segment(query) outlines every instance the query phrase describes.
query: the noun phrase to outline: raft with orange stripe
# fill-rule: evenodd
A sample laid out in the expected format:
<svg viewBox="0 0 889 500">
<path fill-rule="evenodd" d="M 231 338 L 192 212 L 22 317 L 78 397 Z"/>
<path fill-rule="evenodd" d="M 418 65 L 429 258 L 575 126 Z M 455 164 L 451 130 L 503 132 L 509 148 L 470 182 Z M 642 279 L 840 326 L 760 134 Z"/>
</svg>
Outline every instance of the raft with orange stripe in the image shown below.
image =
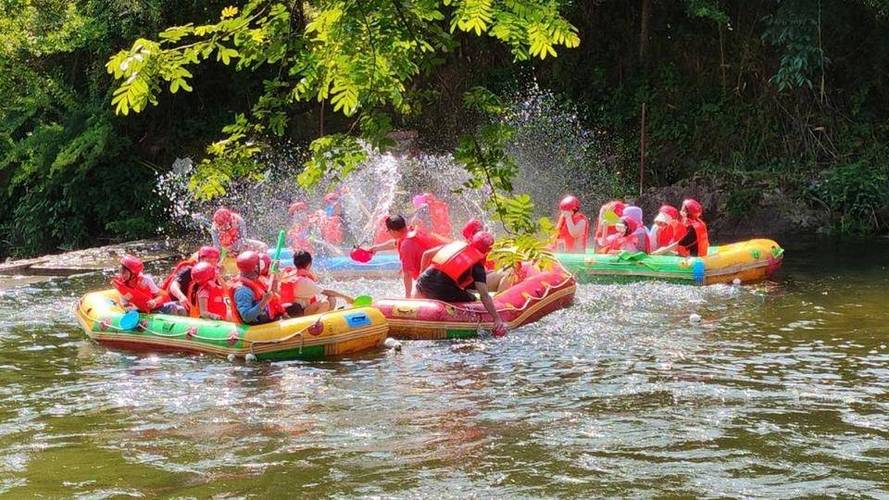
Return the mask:
<svg viewBox="0 0 889 500">
<path fill-rule="evenodd" d="M 332 356 L 349 355 L 381 346 L 387 336 L 388 328 L 386 320 L 378 310 L 369 307 L 343 310 L 255 325 L 160 314 L 141 314 L 138 326 L 130 330 L 121 329 L 120 324 L 125 311 L 118 302 L 119 296 L 116 289 L 87 293 L 76 305 L 75 314 L 83 329 L 90 338 L 108 347 L 134 351 L 169 352 L 244 357 L 251 353 L 258 360 L 318 359 Z"/>
<path fill-rule="evenodd" d="M 477 336 L 483 331 L 493 329 L 493 321 L 481 302 L 461 303 L 449 303 L 428 299 L 383 299 L 374 304 L 389 321 L 389 335 L 398 338 L 417 340 L 431 340 L 469 338 Z M 558 269 L 535 275 L 494 296 L 494 303 L 504 322 L 512 329 L 531 323 L 557 310 L 568 306 L 573 302 L 576 290 L 575 279 L 564 270 Z"/>
</svg>

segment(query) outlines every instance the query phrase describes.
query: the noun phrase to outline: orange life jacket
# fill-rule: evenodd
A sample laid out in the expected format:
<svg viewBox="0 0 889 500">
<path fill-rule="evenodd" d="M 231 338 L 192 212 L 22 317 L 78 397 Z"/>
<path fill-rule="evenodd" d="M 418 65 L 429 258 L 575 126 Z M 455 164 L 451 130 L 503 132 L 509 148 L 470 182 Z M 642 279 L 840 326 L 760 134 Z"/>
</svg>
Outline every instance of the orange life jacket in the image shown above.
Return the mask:
<svg viewBox="0 0 889 500">
<path fill-rule="evenodd" d="M 452 233 L 452 227 L 449 215 L 449 208 L 446 202 L 436 199 L 428 202 L 429 212 L 432 227 L 432 231 L 442 236 L 451 237 Z"/>
<path fill-rule="evenodd" d="M 709 243 L 708 232 L 705 224 L 702 220 L 689 218 L 686 220 L 695 232 L 697 244 L 697 254 L 699 257 L 703 257 L 707 256 L 709 249 Z M 690 252 L 689 249 L 680 245 L 678 248 L 678 252 L 680 256 L 689 256 Z"/>
<path fill-rule="evenodd" d="M 259 301 L 268 289 L 261 281 L 248 279 L 242 276 L 238 276 L 232 280 L 232 284 L 228 287 L 227 294 L 232 305 L 231 310 L 231 315 L 234 320 L 239 323 L 244 323 L 240 316 L 234 294 L 237 289 L 242 285 L 250 288 L 253 294 L 254 300 Z M 279 298 L 276 294 L 270 300 L 267 306 L 267 315 L 273 320 L 283 315 L 286 312 Z"/>
<path fill-rule="evenodd" d="M 473 247 L 464 242 L 456 241 L 446 245 L 436 253 L 432 260 L 431 267 L 440 271 L 452 279 L 460 287 L 464 289 L 472 285 L 473 280 L 471 274 L 466 274 L 474 265 L 485 260 L 485 255 Z"/>
<path fill-rule="evenodd" d="M 207 305 L 208 312 L 218 315 L 225 321 L 228 317 L 228 311 L 226 303 L 227 291 L 225 286 L 221 287 L 214 283 L 210 282 L 200 285 L 193 280 L 190 284 L 187 295 L 189 302 L 189 315 L 196 318 L 200 316 L 200 308 L 197 294 L 203 287 L 207 287 L 209 294 Z"/>
<path fill-rule="evenodd" d="M 576 253 L 585 253 L 587 248 L 590 225 L 588 218 L 580 212 L 574 212 L 572 215 L 572 221 L 575 225 L 582 221 L 586 222 L 582 234 L 577 238 L 573 237 L 569 232 L 567 222 L 560 222 L 558 229 L 558 241 L 564 242 L 565 252 Z"/>
<path fill-rule="evenodd" d="M 165 292 L 161 291 L 156 297 L 145 283 L 141 274 L 127 282 L 118 277 L 112 278 L 112 284 L 123 297 L 130 303 L 136 306 L 141 313 L 149 313 L 153 310 L 148 306 L 148 302 L 158 297 L 160 300 L 156 300 L 155 309 L 163 303 L 167 296 Z"/>
<path fill-rule="evenodd" d="M 176 278 L 181 271 L 186 267 L 193 267 L 198 261 L 194 258 L 188 258 L 177 263 L 169 275 L 165 279 L 162 284 L 160 288 L 163 290 L 168 291 L 172 283 Z"/>
<path fill-rule="evenodd" d="M 305 269 L 297 269 L 291 268 L 286 270 L 280 283 L 279 294 L 280 301 L 283 303 L 292 303 L 297 300 L 296 293 L 296 284 L 297 278 L 304 277 L 316 283 L 317 278 L 312 272 Z M 313 297 L 309 300 L 309 304 L 313 304 L 317 302 L 317 297 Z"/>
</svg>

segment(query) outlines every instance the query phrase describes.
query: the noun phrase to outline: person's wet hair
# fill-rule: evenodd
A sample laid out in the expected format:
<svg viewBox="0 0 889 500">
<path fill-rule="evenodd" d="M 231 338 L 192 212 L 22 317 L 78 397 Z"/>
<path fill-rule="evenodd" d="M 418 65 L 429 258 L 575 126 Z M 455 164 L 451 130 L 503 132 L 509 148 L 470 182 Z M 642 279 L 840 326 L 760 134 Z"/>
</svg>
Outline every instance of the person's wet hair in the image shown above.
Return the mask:
<svg viewBox="0 0 889 500">
<path fill-rule="evenodd" d="M 304 250 L 297 250 L 293 255 L 293 265 L 298 269 L 304 269 L 311 265 L 313 259 L 310 253 Z"/>
<path fill-rule="evenodd" d="M 407 226 L 406 222 L 403 216 L 399 215 L 394 216 L 390 216 L 385 219 L 385 224 L 387 229 L 391 231 L 395 231 L 405 229 Z"/>
<path fill-rule="evenodd" d="M 305 312 L 303 306 L 297 303 L 286 304 L 285 309 L 286 313 L 290 318 L 294 318 L 303 316 Z"/>
</svg>

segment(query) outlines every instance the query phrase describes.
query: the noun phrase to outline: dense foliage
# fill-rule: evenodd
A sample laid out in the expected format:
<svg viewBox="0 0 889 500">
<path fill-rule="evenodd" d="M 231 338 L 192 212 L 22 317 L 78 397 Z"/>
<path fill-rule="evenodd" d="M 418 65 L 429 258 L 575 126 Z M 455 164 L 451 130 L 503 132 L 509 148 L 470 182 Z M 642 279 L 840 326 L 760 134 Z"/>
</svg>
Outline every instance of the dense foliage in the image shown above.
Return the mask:
<svg viewBox="0 0 889 500">
<path fill-rule="evenodd" d="M 193 0 L 113 1 L 3 0 L 0 13 L 0 255 L 22 255 L 93 243 L 100 238 L 129 238 L 151 234 L 164 218 L 151 201 L 153 179 L 180 155 L 204 158 L 191 185 L 199 196 L 218 196 L 233 178 L 256 174 L 253 154 L 283 138 L 310 145 L 312 156 L 299 180 L 307 185 L 344 176 L 364 158 L 357 137 L 386 148 L 390 129 L 407 127 L 419 129 L 427 147 L 448 148 L 480 180 L 498 192 L 496 209 L 523 233 L 540 227 L 525 215 L 528 201 L 508 193 L 512 164 L 502 145 L 510 136 L 481 86 L 501 95 L 531 79 L 578 105 L 586 123 L 610 143 L 610 166 L 634 180 L 638 175 L 641 107 L 646 106 L 645 186 L 666 185 L 695 177 L 733 192 L 726 213 L 742 213 L 766 191 L 778 189 L 832 215 L 838 229 L 865 233 L 882 230 L 888 218 L 886 59 L 889 55 L 889 2 L 877 0 L 347 0 L 214 2 Z"/>
</svg>

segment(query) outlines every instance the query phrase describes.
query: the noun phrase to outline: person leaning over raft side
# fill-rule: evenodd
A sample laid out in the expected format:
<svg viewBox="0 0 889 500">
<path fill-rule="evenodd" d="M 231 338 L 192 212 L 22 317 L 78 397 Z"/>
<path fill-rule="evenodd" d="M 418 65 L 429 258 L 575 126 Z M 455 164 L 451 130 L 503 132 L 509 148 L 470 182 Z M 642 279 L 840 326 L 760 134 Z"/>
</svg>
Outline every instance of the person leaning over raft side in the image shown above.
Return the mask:
<svg viewBox="0 0 889 500">
<path fill-rule="evenodd" d="M 419 276 L 422 269 L 421 263 L 424 252 L 448 243 L 449 240 L 429 234 L 421 229 L 413 227 L 408 227 L 403 215 L 388 216 L 385 221 L 386 227 L 391 239 L 385 242 L 371 246 L 368 251 L 372 253 L 383 250 L 397 249 L 402 266 L 402 271 L 405 294 L 405 298 L 411 298 L 413 290 L 413 283 Z"/>
<path fill-rule="evenodd" d="M 201 262 L 206 262 L 212 264 L 215 268 L 218 264 L 220 256 L 220 252 L 217 248 L 210 246 L 202 246 L 198 252 L 197 259 L 189 258 L 179 262 L 168 277 L 164 281 L 161 288 L 166 291 L 182 305 L 186 307 L 189 301 L 187 295 L 192 279 L 192 271 L 194 266 Z"/>
<path fill-rule="evenodd" d="M 349 304 L 354 302 L 353 298 L 339 292 L 322 288 L 316 282 L 316 278 L 312 271 L 312 254 L 302 250 L 297 250 L 293 255 L 293 263 L 295 270 L 290 276 L 286 276 L 282 281 L 281 286 L 282 299 L 286 296 L 286 300 L 291 300 L 302 307 L 306 315 L 315 314 L 334 310 L 337 304 L 336 299 L 341 298 Z M 318 300 L 322 295 L 326 300 Z"/>
<path fill-rule="evenodd" d="M 141 260 L 131 255 L 126 255 L 121 260 L 120 274 L 112 279 L 112 284 L 120 294 L 121 304 L 124 308 L 130 310 L 135 309 L 143 313 L 157 312 L 165 314 L 185 315 L 185 310 L 175 302 L 170 302 L 168 294 L 159 288 L 151 277 L 142 274 L 144 266 Z"/>
<path fill-rule="evenodd" d="M 247 250 L 252 250 L 258 252 L 265 252 L 268 248 L 264 243 L 256 240 L 249 239 L 245 237 L 246 227 L 244 220 L 240 215 L 222 206 L 215 212 L 212 219 L 211 233 L 213 240 L 213 246 L 224 249 L 230 255 L 236 255 L 241 252 Z"/>
<path fill-rule="evenodd" d="M 479 232 L 473 236 L 471 243 L 456 241 L 437 249 L 427 250 L 426 255 L 432 254 L 430 267 L 424 271 L 417 281 L 417 293 L 423 297 L 452 303 L 473 302 L 478 299 L 467 290 L 473 289 L 477 291 L 485 308 L 494 320 L 494 332 L 498 335 L 505 335 L 506 328 L 487 289 L 487 275 L 484 265 L 484 261 L 494 242 L 493 236 L 487 232 Z"/>
</svg>

